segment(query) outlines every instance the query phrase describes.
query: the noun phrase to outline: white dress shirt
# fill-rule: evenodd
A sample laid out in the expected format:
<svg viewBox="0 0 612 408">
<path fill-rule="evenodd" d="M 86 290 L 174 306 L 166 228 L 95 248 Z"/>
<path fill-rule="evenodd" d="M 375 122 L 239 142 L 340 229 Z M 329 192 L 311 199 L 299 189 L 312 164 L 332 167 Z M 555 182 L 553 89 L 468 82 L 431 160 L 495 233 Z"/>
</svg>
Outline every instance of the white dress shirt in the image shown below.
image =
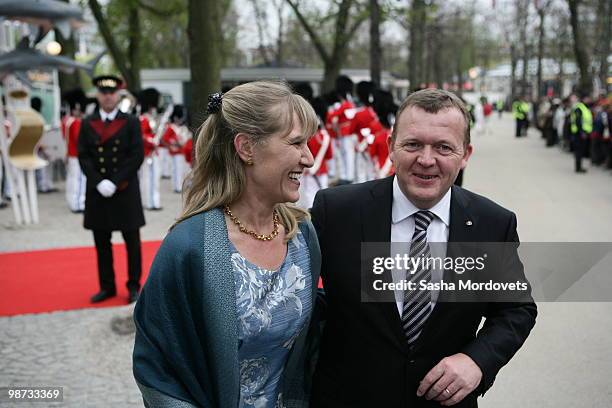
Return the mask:
<svg viewBox="0 0 612 408">
<path fill-rule="evenodd" d="M 415 229 L 414 214 L 422 210 L 415 206 L 403 193 L 400 188 L 396 177 L 394 177 L 393 184 L 392 211 L 391 240 L 391 255 L 409 253 L 410 245 Z M 427 229 L 427 240 L 430 244 L 431 256 L 445 258 L 449 233 L 451 190 L 450 188 L 439 202 L 431 208 L 427 210 L 436 215 Z M 401 318 L 404 302 L 404 290 L 395 290 L 395 297 L 397 308 Z M 396 284 L 406 278 L 406 271 L 393 269 L 392 274 L 393 280 Z M 431 282 L 441 282 L 444 271 L 434 268 L 432 272 Z M 435 306 L 438 295 L 438 291 L 432 291 L 431 309 Z"/>
<path fill-rule="evenodd" d="M 106 113 L 103 109 L 99 109 L 100 116 L 102 121 L 106 121 L 107 119 L 111 121 L 115 119 L 115 118 L 118 113 L 119 109 L 117 108 L 116 107 L 113 111 Z"/>
</svg>

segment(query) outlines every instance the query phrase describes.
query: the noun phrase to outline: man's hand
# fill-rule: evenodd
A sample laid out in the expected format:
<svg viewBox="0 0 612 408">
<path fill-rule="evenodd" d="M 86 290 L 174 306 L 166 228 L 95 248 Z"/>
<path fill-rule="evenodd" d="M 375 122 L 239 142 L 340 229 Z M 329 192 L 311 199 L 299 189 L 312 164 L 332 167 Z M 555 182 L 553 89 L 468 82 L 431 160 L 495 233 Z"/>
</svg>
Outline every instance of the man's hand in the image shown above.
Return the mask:
<svg viewBox="0 0 612 408">
<path fill-rule="evenodd" d="M 434 400 L 440 402 L 442 406 L 450 406 L 460 402 L 479 385 L 482 377 L 482 372 L 480 369 L 470 357 L 463 353 L 459 353 L 443 359 L 434 367 L 430 370 L 421 382 L 417 391 L 417 396 L 424 396 L 428 400 Z"/>
<path fill-rule="evenodd" d="M 116 189 L 116 185 L 109 180 L 105 179 L 98 183 L 96 187 L 100 194 L 103 196 L 107 198 L 112 196 L 115 193 Z"/>
</svg>

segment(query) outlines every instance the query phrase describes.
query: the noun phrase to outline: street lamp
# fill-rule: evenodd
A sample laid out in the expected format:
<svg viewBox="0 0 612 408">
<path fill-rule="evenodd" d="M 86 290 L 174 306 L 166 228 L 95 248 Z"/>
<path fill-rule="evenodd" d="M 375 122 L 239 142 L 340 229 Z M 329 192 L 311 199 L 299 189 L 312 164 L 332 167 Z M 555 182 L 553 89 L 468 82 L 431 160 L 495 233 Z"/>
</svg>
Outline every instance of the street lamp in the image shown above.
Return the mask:
<svg viewBox="0 0 612 408">
<path fill-rule="evenodd" d="M 55 56 L 60 54 L 62 50 L 61 44 L 56 41 L 50 41 L 46 46 L 46 52 L 50 55 L 51 55 Z"/>
</svg>

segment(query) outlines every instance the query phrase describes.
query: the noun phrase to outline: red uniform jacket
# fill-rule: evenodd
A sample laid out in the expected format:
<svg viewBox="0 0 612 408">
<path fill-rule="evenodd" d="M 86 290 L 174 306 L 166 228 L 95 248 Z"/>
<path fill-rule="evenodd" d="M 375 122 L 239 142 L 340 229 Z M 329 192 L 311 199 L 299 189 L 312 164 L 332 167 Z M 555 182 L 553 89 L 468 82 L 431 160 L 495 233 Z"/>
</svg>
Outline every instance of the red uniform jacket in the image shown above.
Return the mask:
<svg viewBox="0 0 612 408">
<path fill-rule="evenodd" d="M 364 107 L 359 109 L 350 123 L 349 130 L 350 134 L 356 134 L 360 143 L 363 137 L 360 130 L 367 128 L 371 128 L 370 124 L 375 121 L 378 122 L 378 118 L 374 110 L 370 107 Z M 373 135 L 375 131 L 371 129 Z"/>
<path fill-rule="evenodd" d="M 183 154 L 183 150 L 179 140 L 178 136 L 174 130 L 171 125 L 168 125 L 164 134 L 162 137 L 163 145 L 168 148 L 171 155 Z"/>
<path fill-rule="evenodd" d="M 377 164 L 378 170 L 382 169 L 389 156 L 389 151 L 387 141 L 388 137 L 390 133 L 390 129 L 385 128 L 380 125 L 380 128 L 373 132 L 375 137 L 373 143 L 369 147 L 369 152 L 373 159 L 375 159 Z M 392 170 L 389 175 L 393 174 Z"/>
<path fill-rule="evenodd" d="M 78 141 L 81 124 L 81 119 L 72 117 L 71 118 L 62 123 L 63 130 L 63 134 L 67 137 L 67 157 L 78 157 Z"/>
<path fill-rule="evenodd" d="M 156 147 L 155 140 L 155 136 L 151 127 L 148 119 L 144 114 L 139 117 L 140 121 L 141 130 L 143 141 L 145 158 L 149 156 L 155 151 Z"/>
<path fill-rule="evenodd" d="M 190 165 L 192 164 L 193 146 L 193 140 L 189 139 L 185 144 L 183 147 L 183 153 L 185 157 L 186 162 Z"/>
<path fill-rule="evenodd" d="M 308 140 L 308 146 L 313 156 L 316 157 L 322 147 L 323 135 L 319 129 L 315 135 Z M 332 144 L 330 138 L 330 142 L 326 151 L 323 157 L 323 160 L 321 165 L 316 173 L 317 176 L 328 173 L 327 160 L 330 160 L 333 156 Z"/>
<path fill-rule="evenodd" d="M 351 134 L 349 129 L 351 121 L 345 114 L 346 109 L 351 109 L 355 107 L 352 102 L 344 100 L 338 107 L 334 109 L 333 108 L 328 112 L 326 120 L 326 126 L 332 138 L 337 137 L 342 137 L 347 136 Z"/>
</svg>

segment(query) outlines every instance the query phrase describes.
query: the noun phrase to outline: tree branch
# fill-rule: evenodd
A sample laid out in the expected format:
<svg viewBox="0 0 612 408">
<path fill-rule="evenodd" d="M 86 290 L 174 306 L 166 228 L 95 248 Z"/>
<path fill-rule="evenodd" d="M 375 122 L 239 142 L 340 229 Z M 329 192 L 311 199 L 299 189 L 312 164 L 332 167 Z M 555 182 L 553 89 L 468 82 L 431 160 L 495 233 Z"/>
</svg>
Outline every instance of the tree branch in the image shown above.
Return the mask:
<svg viewBox="0 0 612 408">
<path fill-rule="evenodd" d="M 349 29 L 345 37 L 346 41 L 350 40 L 353 36 L 359 27 L 368 17 L 368 12 L 364 10 L 364 11 L 359 14 L 355 19 L 354 23 L 353 24 Z"/>
<path fill-rule="evenodd" d="M 128 83 L 128 86 L 132 86 L 131 82 L 132 80 L 132 74 L 126 62 L 126 57 L 116 42 L 111 32 L 105 17 L 97 0 L 88 0 L 88 4 L 97 23 L 101 34 L 117 67 L 124 78 Z"/>
<path fill-rule="evenodd" d="M 266 66 L 270 66 L 270 59 L 269 59 L 265 44 L 264 23 L 266 22 L 267 16 L 265 12 L 261 10 L 259 2 L 256 0 L 251 0 L 252 5 L 254 9 L 256 23 L 259 41 L 259 50 L 262 57 Z"/>
<path fill-rule="evenodd" d="M 344 48 L 346 47 L 346 28 L 348 21 L 349 12 L 352 4 L 352 0 L 342 0 L 342 2 L 339 6 L 338 15 L 337 13 L 335 28 L 334 42 L 332 55 L 332 59 Z"/>
<path fill-rule="evenodd" d="M 177 6 L 172 8 L 169 8 L 165 10 L 159 9 L 151 5 L 146 3 L 142 0 L 138 0 L 138 6 L 144 10 L 150 12 L 158 17 L 165 18 L 173 15 L 177 15 L 183 12 L 184 10 Z"/>
<path fill-rule="evenodd" d="M 286 0 L 295 13 L 298 19 L 310 37 L 315 47 L 319 53 L 322 60 L 326 63 L 331 59 L 323 44 L 320 38 L 316 33 L 312 27 L 308 23 L 305 17 L 299 10 L 298 6 L 294 1 L 290 0 Z"/>
</svg>

